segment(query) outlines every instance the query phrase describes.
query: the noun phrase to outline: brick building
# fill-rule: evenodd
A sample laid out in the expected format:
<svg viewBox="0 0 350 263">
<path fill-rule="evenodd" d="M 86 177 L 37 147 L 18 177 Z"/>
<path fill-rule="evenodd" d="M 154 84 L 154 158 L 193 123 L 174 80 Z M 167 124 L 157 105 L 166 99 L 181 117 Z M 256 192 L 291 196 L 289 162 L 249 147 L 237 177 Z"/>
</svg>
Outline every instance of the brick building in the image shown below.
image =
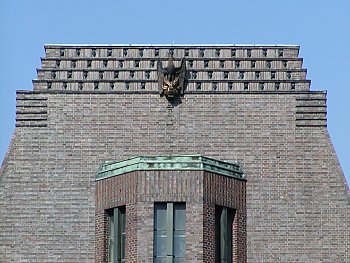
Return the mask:
<svg viewBox="0 0 350 263">
<path fill-rule="evenodd" d="M 33 90 L 17 92 L 16 128 L 0 172 L 0 262 L 113 262 L 153 262 L 214 262 L 218 260 L 232 262 L 350 262 L 349 191 L 327 130 L 326 105 L 326 91 L 310 91 L 310 83 L 303 68 L 298 46 L 211 45 L 48 45 Z M 185 57 L 186 75 L 186 88 L 183 95 L 174 100 L 159 95 L 157 64 L 159 59 L 166 65 L 170 53 L 177 68 Z"/>
</svg>

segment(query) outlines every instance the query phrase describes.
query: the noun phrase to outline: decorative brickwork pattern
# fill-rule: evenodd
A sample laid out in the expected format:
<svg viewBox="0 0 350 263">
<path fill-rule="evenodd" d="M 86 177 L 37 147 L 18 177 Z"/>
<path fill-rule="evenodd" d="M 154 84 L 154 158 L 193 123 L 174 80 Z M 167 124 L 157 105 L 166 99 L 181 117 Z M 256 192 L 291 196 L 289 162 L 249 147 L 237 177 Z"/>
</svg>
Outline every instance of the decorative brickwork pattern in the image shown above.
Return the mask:
<svg viewBox="0 0 350 263">
<path fill-rule="evenodd" d="M 43 96 L 39 96 L 26 94 L 22 94 L 18 93 L 17 95 L 16 116 L 16 127 L 47 127 L 47 97 Z"/>
<path fill-rule="evenodd" d="M 126 256 L 127 262 L 153 262 L 153 244 L 154 202 L 186 202 L 186 262 L 204 262 L 211 263 L 215 261 L 215 232 L 215 228 L 212 224 L 215 220 L 215 205 L 229 205 L 237 211 L 234 223 L 235 227 L 234 240 L 236 241 L 234 255 L 237 262 L 246 262 L 246 232 L 245 181 L 208 172 L 198 171 L 178 171 L 136 171 L 112 177 L 97 181 L 96 188 L 96 248 L 96 262 L 106 262 L 106 236 L 108 226 L 104 220 L 105 210 L 115 206 L 127 204 L 126 216 L 127 223 L 126 232 Z M 131 198 L 125 198 L 129 193 L 133 193 Z M 214 213 L 207 213 L 213 206 Z M 120 203 L 116 200 L 124 200 Z M 100 237 L 105 237 L 102 241 Z"/>
<path fill-rule="evenodd" d="M 64 46 L 46 45 L 46 57 L 42 59 L 42 69 L 38 69 L 38 79 L 33 81 L 35 90 L 95 91 L 113 91 L 134 92 L 157 91 L 157 85 L 153 85 L 157 82 L 156 62 L 160 58 L 164 63 L 171 53 L 178 64 L 181 58 L 186 57 L 189 76 L 188 91 L 227 91 L 231 92 L 238 91 L 257 91 L 261 90 L 270 91 L 280 90 L 285 91 L 302 91 L 309 90 L 310 81 L 306 79 L 306 70 L 301 68 L 302 64 L 302 59 L 298 57 L 299 50 L 298 46 L 232 46 L 225 45 L 209 46 L 132 46 Z"/>
<path fill-rule="evenodd" d="M 156 71 L 156 49 L 162 60 L 166 61 L 170 47 L 142 46 L 47 46 L 33 91 L 19 91 L 16 135 L 3 165 L 0 180 L 0 262 L 34 262 L 80 262 L 91 263 L 95 261 L 95 219 L 100 217 L 96 212 L 96 189 L 95 176 L 99 165 L 106 160 L 120 160 L 144 154 L 200 154 L 216 158 L 240 161 L 247 177 L 247 262 L 348 262 L 350 257 L 350 199 L 344 177 L 326 127 L 326 93 L 322 91 L 311 91 L 302 69 L 302 59 L 298 57 L 298 47 L 282 46 L 278 47 L 264 46 L 249 47 L 219 46 L 219 57 L 216 52 L 217 46 L 188 46 L 174 47 L 175 66 L 188 49 L 187 67 L 191 74 L 197 72 L 196 79 L 191 75 L 186 94 L 178 105 L 173 106 L 157 94 Z M 141 206 L 137 201 L 131 202 L 138 213 L 153 213 L 150 194 L 145 194 Z M 151 222 L 137 221 L 137 231 Z M 196 191 L 197 184 L 186 184 L 180 180 L 184 185 Z M 135 250 L 136 255 L 141 259 L 145 250 Z M 168 198 L 183 198 L 178 193 Z M 134 79 L 129 79 L 130 71 L 134 71 Z M 224 69 L 220 67 L 220 60 L 224 60 Z M 145 89 L 141 89 L 141 81 L 146 83 Z M 217 90 L 212 88 L 213 82 L 217 82 Z M 112 56 L 108 55 L 108 48 L 112 48 Z M 135 198 L 130 193 L 123 198 Z M 140 60 L 138 69 L 134 62 Z M 57 71 L 54 79 L 51 71 Z M 33 119 L 39 115 L 43 120 Z M 40 103 L 30 98 L 39 98 Z M 240 79 L 242 67 L 244 77 Z M 141 247 L 141 240 L 136 247 Z M 204 255 L 197 257 L 204 260 Z"/>
</svg>

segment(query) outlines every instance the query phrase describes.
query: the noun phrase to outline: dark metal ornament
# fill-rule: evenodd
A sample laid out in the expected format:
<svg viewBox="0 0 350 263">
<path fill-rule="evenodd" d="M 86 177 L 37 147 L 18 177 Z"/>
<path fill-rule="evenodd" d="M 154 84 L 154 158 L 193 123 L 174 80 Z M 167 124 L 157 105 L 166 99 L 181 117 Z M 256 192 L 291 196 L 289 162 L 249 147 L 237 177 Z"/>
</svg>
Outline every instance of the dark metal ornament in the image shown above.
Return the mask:
<svg viewBox="0 0 350 263">
<path fill-rule="evenodd" d="M 169 56 L 168 63 L 166 68 L 164 68 L 160 59 L 158 61 L 157 66 L 158 80 L 159 92 L 160 96 L 164 96 L 164 95 L 168 98 L 172 98 L 180 96 L 184 94 L 186 83 L 186 75 L 187 75 L 185 58 L 182 58 L 181 62 L 180 67 L 175 67 L 173 58 L 170 53 Z"/>
</svg>

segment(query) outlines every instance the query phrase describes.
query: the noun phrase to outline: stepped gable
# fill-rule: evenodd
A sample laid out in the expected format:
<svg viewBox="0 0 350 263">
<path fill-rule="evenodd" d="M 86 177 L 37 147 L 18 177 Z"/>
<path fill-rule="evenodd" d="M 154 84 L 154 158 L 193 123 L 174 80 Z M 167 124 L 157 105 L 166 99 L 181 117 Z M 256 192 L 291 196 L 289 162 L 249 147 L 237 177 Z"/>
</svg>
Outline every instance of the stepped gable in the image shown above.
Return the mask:
<svg viewBox="0 0 350 263">
<path fill-rule="evenodd" d="M 167 45 L 45 45 L 46 55 L 42 60 L 42 68 L 38 70 L 38 79 L 33 81 L 34 90 L 61 90 L 78 92 L 89 91 L 142 92 L 157 92 L 157 60 L 167 61 L 169 54 L 173 55 L 176 67 L 182 58 L 186 58 L 186 65 L 189 72 L 188 84 L 186 92 L 203 92 L 214 91 L 218 92 L 257 91 L 309 91 L 311 81 L 306 79 L 306 69 L 302 68 L 303 59 L 298 57 L 299 46 L 285 45 Z"/>
<path fill-rule="evenodd" d="M 170 54 L 175 58 L 175 66 L 179 66 L 181 58 L 185 58 L 188 74 L 188 82 L 185 93 L 210 93 L 214 94 L 225 93 L 288 93 L 298 95 L 295 111 L 297 127 L 323 127 L 327 125 L 326 92 L 310 92 L 311 81 L 305 78 L 307 70 L 302 68 L 303 59 L 298 57 L 299 51 L 299 46 L 293 45 L 45 45 L 46 56 L 42 60 L 42 68 L 38 70 L 38 79 L 33 80 L 34 92 L 38 92 L 43 94 L 52 92 L 79 93 L 158 93 L 157 61 L 161 60 L 165 66 Z M 34 95 L 36 101 L 32 101 L 33 94 L 19 91 L 17 98 L 17 126 L 43 127 L 47 126 L 47 118 L 45 102 L 46 97 Z M 31 105 L 26 109 L 25 104 Z"/>
</svg>

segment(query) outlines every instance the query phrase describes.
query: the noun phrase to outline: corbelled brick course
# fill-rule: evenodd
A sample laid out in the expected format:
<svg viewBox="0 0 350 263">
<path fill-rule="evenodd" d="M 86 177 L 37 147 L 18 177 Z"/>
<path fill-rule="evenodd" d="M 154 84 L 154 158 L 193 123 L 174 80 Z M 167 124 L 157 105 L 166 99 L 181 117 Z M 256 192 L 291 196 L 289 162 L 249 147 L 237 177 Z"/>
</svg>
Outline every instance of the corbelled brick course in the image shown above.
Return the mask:
<svg viewBox="0 0 350 263">
<path fill-rule="evenodd" d="M 298 47 L 291 46 L 46 46 L 47 53 L 32 91 L 18 91 L 16 135 L 3 165 L 0 180 L 0 262 L 94 262 L 95 245 L 100 236 L 95 237 L 95 177 L 99 164 L 106 160 L 120 160 L 143 154 L 163 155 L 196 153 L 220 159 L 239 160 L 247 177 L 247 262 L 348 262 L 350 257 L 350 225 L 350 201 L 347 187 L 326 127 L 326 93 L 321 91 L 309 91 L 310 84 L 301 68 L 302 59 L 298 57 Z M 165 62 L 172 48 L 176 64 L 189 51 L 187 66 L 190 75 L 189 84 L 180 104 L 173 106 L 157 94 L 156 63 L 158 56 Z M 148 206 L 134 204 L 136 213 L 154 213 L 150 202 Z M 152 222 L 137 222 L 137 228 L 144 232 L 143 226 Z M 148 246 L 136 253 L 153 253 Z M 212 208 L 204 206 L 204 210 L 209 214 Z M 129 71 L 135 71 L 132 79 Z M 241 80 L 240 71 L 245 71 Z"/>
</svg>

